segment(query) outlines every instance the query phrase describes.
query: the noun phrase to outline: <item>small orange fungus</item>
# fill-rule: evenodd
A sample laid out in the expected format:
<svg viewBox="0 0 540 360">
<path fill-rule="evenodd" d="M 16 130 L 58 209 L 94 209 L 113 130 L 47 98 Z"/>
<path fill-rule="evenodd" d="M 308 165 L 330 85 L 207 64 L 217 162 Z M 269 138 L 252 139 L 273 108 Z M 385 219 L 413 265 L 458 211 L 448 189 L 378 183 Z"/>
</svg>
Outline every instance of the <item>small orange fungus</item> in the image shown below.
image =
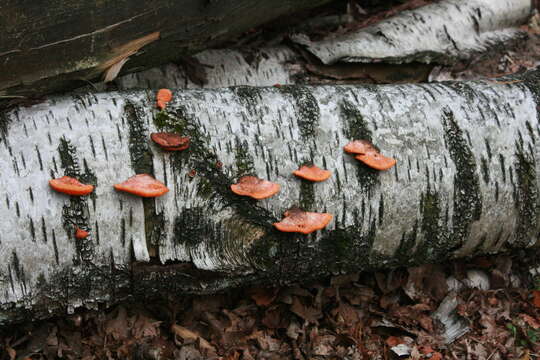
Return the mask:
<svg viewBox="0 0 540 360">
<path fill-rule="evenodd" d="M 78 239 L 83 239 L 89 236 L 89 232 L 88 232 L 77 227 L 75 233 L 75 237 Z"/>
<path fill-rule="evenodd" d="M 75 195 L 80 196 L 89 194 L 93 191 L 94 187 L 93 185 L 88 185 L 81 183 L 76 179 L 68 176 L 64 176 L 56 179 L 49 180 L 49 185 L 55 190 L 59 192 L 71 195 Z"/>
<path fill-rule="evenodd" d="M 157 103 L 157 107 L 161 109 L 162 110 L 166 107 L 167 103 L 171 101 L 172 99 L 172 92 L 168 89 L 161 89 L 157 92 L 156 99 Z"/>
<path fill-rule="evenodd" d="M 386 157 L 379 153 L 370 153 L 368 154 L 362 154 L 355 156 L 355 160 L 356 159 L 362 162 L 366 165 L 374 169 L 379 170 L 387 170 L 391 168 L 396 164 L 396 160 L 394 158 Z"/>
<path fill-rule="evenodd" d="M 350 142 L 344 147 L 344 151 L 348 153 L 354 154 L 358 154 L 377 153 L 379 152 L 377 148 L 370 143 L 369 141 L 365 140 L 355 140 L 351 142 Z"/>
<path fill-rule="evenodd" d="M 115 184 L 114 187 L 117 190 L 126 192 L 143 197 L 157 197 L 163 195 L 170 190 L 162 183 L 154 178 L 150 175 L 146 174 L 138 174 L 119 184 Z"/>
<path fill-rule="evenodd" d="M 344 148 L 345 152 L 353 154 L 356 154 L 355 158 L 371 168 L 378 170 L 387 170 L 391 168 L 396 164 L 396 160 L 392 158 L 382 155 L 376 147 L 367 140 L 356 140 L 347 144 Z"/>
<path fill-rule="evenodd" d="M 296 207 L 285 212 L 285 218 L 280 222 L 272 224 L 280 231 L 285 232 L 296 232 L 306 234 L 325 228 L 333 218 L 333 214 L 325 213 L 306 212 Z"/>
<path fill-rule="evenodd" d="M 190 138 L 173 133 L 162 132 L 160 133 L 151 133 L 151 139 L 163 149 L 169 151 L 179 151 L 184 150 L 188 148 L 190 143 Z"/>
<path fill-rule="evenodd" d="M 332 173 L 327 170 L 323 170 L 318 167 L 314 165 L 310 166 L 304 165 L 297 170 L 293 171 L 293 174 L 301 178 L 312 181 L 317 182 L 325 181 L 330 177 Z"/>
<path fill-rule="evenodd" d="M 243 196 L 248 196 L 258 200 L 268 198 L 274 195 L 280 191 L 280 185 L 266 180 L 260 179 L 254 176 L 245 176 L 239 179 L 238 183 L 231 185 L 231 189 L 235 194 Z"/>
</svg>

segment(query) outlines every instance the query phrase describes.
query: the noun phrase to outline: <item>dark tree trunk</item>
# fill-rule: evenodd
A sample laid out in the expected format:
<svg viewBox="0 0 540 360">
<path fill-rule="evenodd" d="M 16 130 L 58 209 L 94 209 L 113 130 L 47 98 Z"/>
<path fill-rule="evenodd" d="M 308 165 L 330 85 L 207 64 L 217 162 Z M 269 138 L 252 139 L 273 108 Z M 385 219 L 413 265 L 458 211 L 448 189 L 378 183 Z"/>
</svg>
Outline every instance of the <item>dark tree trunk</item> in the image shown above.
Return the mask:
<svg viewBox="0 0 540 360">
<path fill-rule="evenodd" d="M 132 0 L 74 1 L 52 0 L 36 1 L 6 0 L 0 3 L 0 99 L 41 95 L 57 91 L 72 89 L 102 76 L 108 72 L 109 78 L 125 63 L 121 71 L 125 73 L 152 67 L 175 59 L 180 55 L 193 53 L 208 48 L 251 28 L 281 16 L 320 5 L 330 0 L 236 0 L 232 1 L 212 0 L 158 0 L 154 1 Z"/>
</svg>

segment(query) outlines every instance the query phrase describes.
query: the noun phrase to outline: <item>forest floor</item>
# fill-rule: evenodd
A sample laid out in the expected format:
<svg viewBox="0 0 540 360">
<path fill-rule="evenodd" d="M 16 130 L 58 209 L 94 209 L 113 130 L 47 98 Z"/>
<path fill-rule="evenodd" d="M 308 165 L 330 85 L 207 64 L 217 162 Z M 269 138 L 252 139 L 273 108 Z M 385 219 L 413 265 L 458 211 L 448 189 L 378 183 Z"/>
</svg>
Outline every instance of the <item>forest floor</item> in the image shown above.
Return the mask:
<svg viewBox="0 0 540 360">
<path fill-rule="evenodd" d="M 0 359 L 171 359 L 186 360 L 209 359 L 296 359 L 508 359 L 537 359 L 540 355 L 540 273 L 529 267 L 538 259 L 539 251 L 513 256 L 502 255 L 441 264 L 337 276 L 321 281 L 294 287 L 236 289 L 216 295 L 178 297 L 174 302 L 146 304 L 125 303 L 110 309 L 77 312 L 66 317 L 18 325 L 3 329 L 0 339 L 5 351 Z"/>
<path fill-rule="evenodd" d="M 338 276 L 292 287 L 235 289 L 221 294 L 201 296 L 184 296 L 165 303 L 140 304 L 127 302 L 112 308 L 80 311 L 65 317 L 14 325 L 0 329 L 0 360 L 29 359 L 172 359 L 185 360 L 208 359 L 244 360 L 255 359 L 447 359 L 517 359 L 524 360 L 540 358 L 540 270 L 535 270 L 531 264 L 538 264 L 539 251 L 524 254 L 491 256 L 416 267 Z M 468 62 L 448 67 L 435 67 L 430 71 L 429 81 L 496 77 L 523 71 L 540 65 L 540 19 L 539 15 L 522 29 L 528 32 L 528 37 L 511 48 L 501 49 Z M 358 20 L 330 29 L 321 29 L 321 36 L 329 31 L 344 32 L 367 25 L 400 11 L 423 5 L 429 0 L 414 0 L 368 14 L 353 1 L 349 1 L 348 14 Z M 260 29 L 243 36 L 245 44 L 256 47 L 273 39 L 282 40 L 276 29 L 289 25 L 277 22 L 272 26 Z M 325 68 L 318 67 L 310 82 L 340 82 L 334 78 L 325 77 Z M 396 68 L 389 65 L 387 79 Z M 333 9 L 328 9 L 327 19 L 334 16 Z M 346 81 L 357 81 L 354 73 Z M 425 81 L 429 79 L 407 79 L 411 81 Z"/>
</svg>

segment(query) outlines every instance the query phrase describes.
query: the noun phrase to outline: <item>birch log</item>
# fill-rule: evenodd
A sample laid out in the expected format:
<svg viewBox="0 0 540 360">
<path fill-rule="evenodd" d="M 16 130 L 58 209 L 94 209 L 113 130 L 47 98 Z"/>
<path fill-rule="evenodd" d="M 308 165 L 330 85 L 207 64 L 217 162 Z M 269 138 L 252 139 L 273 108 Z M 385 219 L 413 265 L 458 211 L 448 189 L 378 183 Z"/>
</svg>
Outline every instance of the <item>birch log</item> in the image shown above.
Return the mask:
<svg viewBox="0 0 540 360">
<path fill-rule="evenodd" d="M 538 245 L 539 229 L 538 164 L 540 153 L 540 70 L 509 82 L 486 81 L 414 85 L 236 88 L 177 91 L 165 114 L 155 112 L 153 92 L 138 91 L 57 98 L 28 108 L 20 108 L 4 114 L 0 122 L 0 254 L 5 261 L 0 265 L 0 323 L 28 317 L 44 317 L 60 312 L 112 303 L 131 296 L 144 300 L 180 296 L 186 293 L 209 293 L 241 285 L 292 282 L 332 274 L 444 260 Z M 271 226 L 291 206 L 300 206 L 307 210 L 333 213 L 334 219 L 328 228 L 308 236 L 280 233 Z M 386 154 L 397 158 L 397 166 L 386 172 L 371 171 L 341 150 L 351 139 L 369 139 Z M 168 186 L 171 192 L 153 201 L 114 191 L 112 185 L 138 173 L 151 173 Z M 228 186 L 247 173 L 282 184 L 280 193 L 269 199 L 257 201 L 234 195 Z M 74 176 L 97 187 L 89 198 L 70 197 L 49 190 L 48 179 L 65 175 Z M 149 141 L 149 133 L 160 130 L 175 131 L 192 137 L 189 151 L 166 154 Z M 302 181 L 290 174 L 304 162 L 312 162 L 334 173 L 328 181 L 315 184 Z M 87 239 L 74 239 L 74 226 L 90 231 Z"/>
<path fill-rule="evenodd" d="M 336 37 L 330 37 L 322 41 L 312 42 L 305 35 L 299 34 L 292 37 L 296 42 L 305 46 L 326 65 L 340 61 L 349 62 L 380 62 L 401 63 L 418 62 L 450 64 L 460 60 L 470 59 L 475 55 L 485 52 L 495 47 L 500 47 L 525 35 L 517 28 L 529 18 L 534 8 L 531 0 L 444 0 L 433 4 L 428 5 L 409 11 L 404 11 L 393 17 L 354 32 Z"/>
<path fill-rule="evenodd" d="M 3 0 L 0 4 L 0 71 L 0 99 L 7 98 L 41 95 L 57 91 L 63 91 L 79 87 L 104 75 L 110 78 L 120 70 L 124 73 L 150 68 L 174 60 L 181 55 L 190 54 L 214 46 L 243 32 L 281 16 L 322 5 L 330 0 L 236 0 L 232 1 L 192 0 L 121 1 L 113 0 L 91 1 L 76 0 L 70 1 L 49 0 L 41 1 Z"/>
</svg>

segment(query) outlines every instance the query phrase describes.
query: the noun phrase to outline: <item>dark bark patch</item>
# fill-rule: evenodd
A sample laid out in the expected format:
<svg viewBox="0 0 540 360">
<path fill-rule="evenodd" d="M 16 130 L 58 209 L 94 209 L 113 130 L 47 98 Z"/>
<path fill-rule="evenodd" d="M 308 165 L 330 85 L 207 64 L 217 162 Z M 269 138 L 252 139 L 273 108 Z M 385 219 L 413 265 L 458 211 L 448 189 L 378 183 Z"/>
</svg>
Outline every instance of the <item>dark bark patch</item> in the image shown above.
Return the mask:
<svg viewBox="0 0 540 360">
<path fill-rule="evenodd" d="M 64 229 L 68 238 L 72 238 L 76 227 L 88 229 L 89 210 L 86 197 L 70 196 L 68 202 L 64 204 L 62 212 L 62 221 Z M 86 181 L 90 181 L 97 182 L 97 178 L 91 173 L 86 164 L 86 168 L 84 173 L 81 171 L 77 154 L 77 149 L 69 141 L 62 137 L 59 144 L 58 149 L 62 168 L 65 176 L 69 176 Z M 76 256 L 73 261 L 76 265 L 82 262 L 87 263 L 92 261 L 94 257 L 95 249 L 90 236 L 84 239 L 80 239 L 75 242 Z"/>
<path fill-rule="evenodd" d="M 300 130 L 300 133 L 304 141 L 308 141 L 314 138 L 320 119 L 320 109 L 317 101 L 309 89 L 301 86 L 285 86 L 278 88 L 281 92 L 288 95 L 293 98 L 295 105 L 294 109 L 297 118 L 297 122 Z"/>
<path fill-rule="evenodd" d="M 464 244 L 470 231 L 470 226 L 474 221 L 479 220 L 482 212 L 482 202 L 479 177 L 477 171 L 477 167 L 474 155 L 463 132 L 458 125 L 451 110 L 447 108 L 444 111 L 442 121 L 444 129 L 444 136 L 451 158 L 454 163 L 456 169 L 456 173 L 454 177 L 454 197 L 453 216 L 452 220 L 453 226 L 453 236 L 455 244 Z"/>
<path fill-rule="evenodd" d="M 516 200 L 515 204 L 519 214 L 519 219 L 516 230 L 517 242 L 518 243 L 514 245 L 523 247 L 531 243 L 536 235 L 537 223 L 537 215 L 538 193 L 536 173 L 536 166 L 534 157 L 529 154 L 524 152 L 522 147 L 516 144 L 517 151 L 515 155 L 517 160 L 515 164 L 515 168 L 517 177 Z"/>
</svg>

